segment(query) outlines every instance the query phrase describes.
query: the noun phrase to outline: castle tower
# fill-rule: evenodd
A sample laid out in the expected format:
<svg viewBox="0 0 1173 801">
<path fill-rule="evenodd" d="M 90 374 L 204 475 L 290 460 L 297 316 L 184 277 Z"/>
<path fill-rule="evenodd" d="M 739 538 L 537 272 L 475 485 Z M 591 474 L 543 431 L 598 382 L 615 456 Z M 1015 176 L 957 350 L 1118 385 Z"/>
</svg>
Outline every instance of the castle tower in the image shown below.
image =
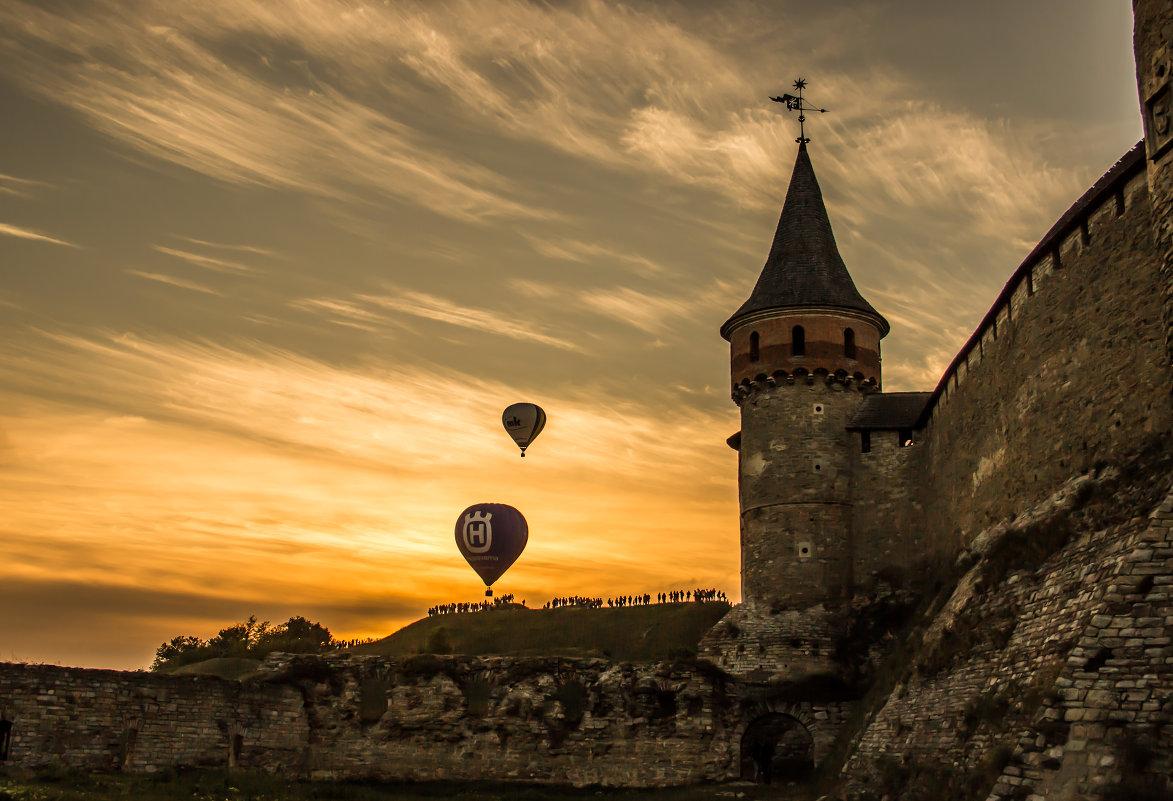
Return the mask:
<svg viewBox="0 0 1173 801">
<path fill-rule="evenodd" d="M 1171 50 L 1170 33 L 1173 29 L 1173 6 L 1166 0 L 1134 0 L 1134 43 L 1135 63 L 1148 161 L 1148 176 L 1153 215 L 1155 243 L 1162 261 L 1160 269 L 1166 349 L 1166 366 L 1173 369 L 1173 54 Z"/>
<path fill-rule="evenodd" d="M 848 424 L 864 395 L 881 385 L 880 339 L 890 331 L 887 321 L 859 294 L 839 253 L 804 140 L 800 146 L 777 230 L 766 263 L 750 296 L 720 329 L 730 345 L 733 398 L 741 410 L 741 432 L 730 441 L 738 450 L 743 599 L 749 606 L 773 610 L 800 609 L 846 596 L 852 588 L 852 476 L 859 445 L 849 441 Z"/>
</svg>

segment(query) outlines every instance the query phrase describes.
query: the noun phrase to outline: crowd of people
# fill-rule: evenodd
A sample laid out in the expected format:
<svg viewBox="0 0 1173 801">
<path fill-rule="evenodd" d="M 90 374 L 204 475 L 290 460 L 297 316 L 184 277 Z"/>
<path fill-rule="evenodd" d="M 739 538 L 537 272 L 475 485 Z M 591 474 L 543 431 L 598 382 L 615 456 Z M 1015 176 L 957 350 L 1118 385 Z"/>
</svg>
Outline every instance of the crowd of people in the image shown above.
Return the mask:
<svg viewBox="0 0 1173 801">
<path fill-rule="evenodd" d="M 675 590 L 654 594 L 647 593 L 604 598 L 577 596 L 557 597 L 546 602 L 541 608 L 546 610 L 572 607 L 583 608 L 619 608 L 651 605 L 655 603 L 728 602 L 725 592 L 715 589 L 697 589 L 690 590 Z M 514 595 L 504 594 L 490 601 L 470 602 L 456 602 L 436 605 L 428 609 L 428 616 L 488 611 L 514 605 Z M 524 607 L 527 603 L 523 599 L 519 604 Z"/>
<path fill-rule="evenodd" d="M 555 598 L 543 605 L 542 609 L 553 609 L 567 607 L 598 608 L 603 605 L 603 598 L 592 598 L 577 596 L 569 596 L 571 597 Z M 610 598 L 607 603 L 610 604 Z"/>
<path fill-rule="evenodd" d="M 428 609 L 428 616 L 486 611 L 507 607 L 514 604 L 514 594 L 506 594 L 494 598 L 492 601 L 468 602 L 458 602 L 443 604 L 439 604 Z M 525 607 L 525 600 L 521 600 L 521 606 Z"/>
<path fill-rule="evenodd" d="M 726 602 L 727 598 L 724 592 L 714 589 L 702 589 L 698 588 L 694 590 L 679 590 L 656 593 L 655 602 L 659 604 L 668 603 L 676 603 L 718 601 Z M 608 598 L 606 602 L 608 607 L 621 607 L 653 604 L 653 598 L 651 594 L 645 593 L 641 595 L 627 596 L 619 596 L 613 599 Z"/>
<path fill-rule="evenodd" d="M 371 637 L 366 638 L 335 641 L 336 647 L 343 648 L 349 648 L 376 642 L 379 638 Z"/>
</svg>

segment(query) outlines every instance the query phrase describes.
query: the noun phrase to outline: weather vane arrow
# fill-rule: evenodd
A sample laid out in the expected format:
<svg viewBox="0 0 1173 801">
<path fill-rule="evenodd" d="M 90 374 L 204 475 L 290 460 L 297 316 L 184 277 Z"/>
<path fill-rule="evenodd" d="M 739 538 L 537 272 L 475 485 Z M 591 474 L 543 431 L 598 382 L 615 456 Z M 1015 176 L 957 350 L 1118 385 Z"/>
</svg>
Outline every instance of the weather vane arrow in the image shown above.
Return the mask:
<svg viewBox="0 0 1173 801">
<path fill-rule="evenodd" d="M 807 105 L 802 95 L 807 82 L 803 77 L 794 81 L 793 86 L 798 95 L 784 94 L 778 97 L 770 97 L 772 101 L 784 103 L 788 110 L 799 110 L 800 136 L 795 140 L 800 144 L 808 143 L 810 139 L 806 137 L 804 131 L 805 111 L 816 111 L 820 113 L 826 113 L 826 109 Z"/>
</svg>

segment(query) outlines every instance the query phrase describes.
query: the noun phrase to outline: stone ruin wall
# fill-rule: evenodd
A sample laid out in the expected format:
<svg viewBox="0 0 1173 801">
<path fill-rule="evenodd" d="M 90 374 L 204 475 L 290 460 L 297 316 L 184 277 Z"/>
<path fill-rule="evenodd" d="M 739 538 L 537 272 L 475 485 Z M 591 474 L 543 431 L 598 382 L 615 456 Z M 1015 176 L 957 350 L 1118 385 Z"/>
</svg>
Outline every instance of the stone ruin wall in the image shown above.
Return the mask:
<svg viewBox="0 0 1173 801">
<path fill-rule="evenodd" d="M 419 656 L 403 660 L 340 653 L 323 657 L 273 655 L 258 678 L 241 684 L 210 677 L 0 664 L 0 706 L 15 723 L 7 766 L 155 772 L 184 767 L 242 767 L 293 777 L 331 779 L 515 781 L 541 783 L 643 787 L 687 784 L 736 778 L 742 770 L 742 738 L 749 723 L 763 715 L 784 714 L 809 730 L 816 759 L 826 753 L 849 716 L 850 704 L 779 698 L 760 687 L 733 684 L 721 672 L 696 663 L 618 664 L 597 660 L 485 658 Z"/>
<path fill-rule="evenodd" d="M 14 724 L 7 765 L 101 771 L 122 769 L 137 772 L 153 772 L 176 766 L 223 766 L 231 763 L 250 764 L 261 758 L 275 770 L 285 770 L 295 765 L 308 735 L 301 694 L 289 686 L 243 685 L 208 676 L 175 677 L 149 673 L 0 663 L 0 709 Z"/>
<path fill-rule="evenodd" d="M 1065 481 L 1102 463 L 1126 463 L 1145 451 L 1170 447 L 1171 407 L 1165 363 L 1158 257 L 1155 252 L 1143 152 L 1133 151 L 1074 209 L 1079 212 L 1053 238 L 1045 240 L 1012 278 L 987 319 L 940 382 L 919 449 L 923 449 L 925 528 L 934 539 L 933 549 L 952 555 L 983 529 L 1045 499 Z"/>
<path fill-rule="evenodd" d="M 872 798 L 885 773 L 915 775 L 929 771 L 954 778 L 957 787 L 990 789 L 989 801 L 1035 798 L 1098 798 L 1113 790 L 1116 798 L 1130 797 L 1129 788 L 1168 792 L 1173 758 L 1170 740 L 1173 720 L 1173 493 L 1145 517 L 1154 487 L 1122 482 L 1118 470 L 1074 478 L 1044 503 L 981 534 L 965 557 L 972 564 L 949 598 L 911 645 L 914 655 L 890 694 L 859 735 L 843 774 L 850 789 L 861 797 Z M 1050 537 L 1065 527 L 1070 530 L 1066 544 L 1035 565 L 1021 543 Z M 1079 511 L 1086 501 L 1100 516 Z"/>
</svg>

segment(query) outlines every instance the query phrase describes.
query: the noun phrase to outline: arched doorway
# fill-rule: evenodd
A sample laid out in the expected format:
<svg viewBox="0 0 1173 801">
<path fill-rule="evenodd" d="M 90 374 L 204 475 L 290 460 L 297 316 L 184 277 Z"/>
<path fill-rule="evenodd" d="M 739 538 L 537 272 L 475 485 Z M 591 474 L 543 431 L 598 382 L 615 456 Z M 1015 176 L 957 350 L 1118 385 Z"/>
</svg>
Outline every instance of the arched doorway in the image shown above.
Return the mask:
<svg viewBox="0 0 1173 801">
<path fill-rule="evenodd" d="M 794 717 L 779 713 L 768 713 L 751 721 L 741 739 L 740 754 L 740 777 L 746 780 L 778 783 L 802 780 L 809 776 L 814 767 L 813 739 L 808 729 Z"/>
</svg>

